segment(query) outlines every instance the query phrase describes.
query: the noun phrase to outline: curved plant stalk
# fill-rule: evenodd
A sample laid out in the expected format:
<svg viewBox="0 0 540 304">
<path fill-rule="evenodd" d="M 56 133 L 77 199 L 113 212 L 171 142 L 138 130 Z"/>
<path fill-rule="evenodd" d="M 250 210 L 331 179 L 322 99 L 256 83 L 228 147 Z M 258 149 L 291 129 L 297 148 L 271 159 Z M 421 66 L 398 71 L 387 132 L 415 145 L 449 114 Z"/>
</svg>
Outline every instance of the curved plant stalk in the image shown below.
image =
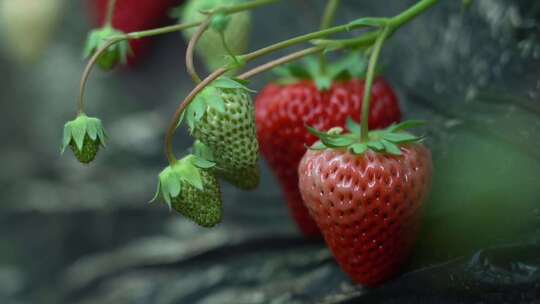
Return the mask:
<svg viewBox="0 0 540 304">
<path fill-rule="evenodd" d="M 172 120 L 166 133 L 165 144 L 165 153 L 170 164 L 173 165 L 177 162 L 172 149 L 172 139 L 180 118 L 183 112 L 187 107 L 202 90 L 213 81 L 225 74 L 229 70 L 226 68 L 220 68 L 212 73 L 206 78 L 199 83 L 189 94 L 182 102 L 175 112 Z"/>
<path fill-rule="evenodd" d="M 239 57 L 246 63 L 257 58 L 288 47 L 341 32 L 350 31 L 353 29 L 367 27 L 382 27 L 382 29 L 375 32 L 369 32 L 358 38 L 354 39 L 350 39 L 346 42 L 332 47 L 332 51 L 347 47 L 354 47 L 353 43 L 358 43 L 360 46 L 374 44 L 374 49 L 370 61 L 371 80 L 371 84 L 367 84 L 364 97 L 363 112 L 363 116 L 362 124 L 367 124 L 367 113 L 369 113 L 369 105 L 374 72 L 380 51 L 385 40 L 396 30 L 403 25 L 407 23 L 426 10 L 436 4 L 439 0 L 422 0 L 399 15 L 389 19 L 385 18 L 365 18 L 359 19 L 350 23 L 311 33 L 280 42 Z M 228 67 L 222 67 L 211 74 L 193 89 L 176 110 L 165 137 L 165 153 L 172 166 L 176 161 L 172 148 L 172 139 L 182 113 L 198 94 L 210 83 L 226 73 L 232 68 Z M 323 44 L 291 54 L 255 68 L 241 75 L 239 79 L 246 79 L 255 75 L 273 68 L 277 66 L 303 57 L 308 55 L 326 50 L 327 45 Z M 367 127 L 362 129 L 368 131 Z"/>
<path fill-rule="evenodd" d="M 194 54 L 195 48 L 198 42 L 202 36 L 208 28 L 212 20 L 213 14 L 210 14 L 198 28 L 194 34 L 189 41 L 186 53 L 186 68 L 193 81 L 196 83 L 200 83 L 202 81 L 195 68 L 194 63 Z"/>
<path fill-rule="evenodd" d="M 109 47 L 123 40 L 133 40 L 180 31 L 199 26 L 205 22 L 204 20 L 202 21 L 179 24 L 153 29 L 128 33 L 124 35 L 115 36 L 110 38 L 108 42 L 101 48 L 97 50 L 88 62 L 84 69 L 80 83 L 78 103 L 78 113 L 82 113 L 84 108 L 84 94 L 89 75 L 98 59 L 101 54 Z M 217 7 L 208 13 L 212 15 L 216 12 L 227 15 L 253 9 L 280 1 L 281 0 L 253 0 L 253 1 L 241 3 L 236 5 Z M 108 7 L 111 17 L 111 21 L 116 0 L 109 0 Z"/>
<path fill-rule="evenodd" d="M 77 113 L 80 114 L 84 112 L 84 94 L 87 82 L 91 71 L 99 57 L 107 50 L 107 48 L 120 41 L 125 40 L 125 37 L 121 38 L 119 37 L 117 38 L 113 38 L 109 40 L 100 48 L 94 53 L 88 62 L 83 73 L 81 78 L 79 90 L 78 105 Z"/>
</svg>

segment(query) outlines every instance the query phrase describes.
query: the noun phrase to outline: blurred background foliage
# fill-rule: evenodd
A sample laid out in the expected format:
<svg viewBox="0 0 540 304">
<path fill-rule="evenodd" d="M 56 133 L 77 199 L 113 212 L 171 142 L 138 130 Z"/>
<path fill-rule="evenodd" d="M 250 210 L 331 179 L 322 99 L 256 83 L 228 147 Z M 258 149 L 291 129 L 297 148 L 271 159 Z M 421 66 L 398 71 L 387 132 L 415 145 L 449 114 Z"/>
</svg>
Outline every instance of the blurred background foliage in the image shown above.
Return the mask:
<svg viewBox="0 0 540 304">
<path fill-rule="evenodd" d="M 222 226 L 211 230 L 200 229 L 163 206 L 147 204 L 154 191 L 157 174 L 166 162 L 161 150 L 165 128 L 176 105 L 192 87 L 183 63 L 186 45 L 179 33 L 158 37 L 141 63 L 109 73 L 93 72 L 87 92 L 88 114 L 101 117 L 110 136 L 109 146 L 91 166 L 81 167 L 70 154 L 58 155 L 63 123 L 74 116 L 79 78 L 85 63 L 80 57 L 86 35 L 92 26 L 88 8 L 83 1 L 41 0 L 55 6 L 46 28 L 27 27 L 24 36 L 31 42 L 29 50 L 11 38 L 15 21 L 31 15 L 5 17 L 9 3 L 17 0 L 0 0 L 1 29 L 0 58 L 0 133 L 2 145 L 0 151 L 0 298 L 2 303 L 343 303 L 386 303 L 396 299 L 446 301 L 458 295 L 460 300 L 518 299 L 522 302 L 537 298 L 540 287 L 540 195 L 538 189 L 540 178 L 540 5 L 534 0 L 477 0 L 463 13 L 458 1 L 446 1 L 394 35 L 383 51 L 384 76 L 396 87 L 407 118 L 425 119 L 431 122 L 424 130 L 435 164 L 433 192 L 427 206 L 423 229 L 415 254 L 405 269 L 408 273 L 371 294 L 355 286 L 341 273 L 322 243 L 302 240 L 289 218 L 277 184 L 265 166 L 261 186 L 254 192 L 241 192 L 225 184 L 223 188 L 225 215 Z M 251 50 L 316 28 L 324 1 L 293 0 L 254 11 Z M 389 16 L 397 13 L 416 1 L 344 1 L 337 23 L 364 16 Z M 184 131 L 176 136 L 177 152 L 188 148 L 191 141 Z M 272 78 L 270 74 L 258 77 L 250 87 L 259 89 Z"/>
</svg>

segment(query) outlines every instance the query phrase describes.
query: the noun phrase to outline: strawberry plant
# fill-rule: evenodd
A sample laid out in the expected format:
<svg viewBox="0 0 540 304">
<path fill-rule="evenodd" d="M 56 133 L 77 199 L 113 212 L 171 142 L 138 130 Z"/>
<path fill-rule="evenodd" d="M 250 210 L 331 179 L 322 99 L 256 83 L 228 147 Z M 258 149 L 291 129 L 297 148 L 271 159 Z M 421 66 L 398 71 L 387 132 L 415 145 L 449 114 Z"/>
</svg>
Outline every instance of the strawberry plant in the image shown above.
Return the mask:
<svg viewBox="0 0 540 304">
<path fill-rule="evenodd" d="M 194 83 L 194 88 L 178 106 L 167 129 L 164 144 L 168 164 L 159 175 L 155 200 L 160 198 L 172 209 L 203 227 L 215 227 L 223 217 L 220 178 L 246 191 L 256 188 L 260 178 L 258 163 L 260 142 L 262 153 L 280 178 L 294 217 L 306 236 L 322 235 L 341 268 L 360 284 L 375 286 L 395 275 L 413 246 L 424 200 L 429 191 L 431 179 L 431 158 L 429 150 L 422 144 L 422 138 L 408 132 L 421 123 L 416 121 L 399 122 L 401 115 L 397 99 L 390 85 L 380 76 L 376 76 L 377 64 L 383 45 L 399 28 L 436 4 L 438 0 L 421 0 L 403 12 L 391 18 L 360 18 L 341 25 L 331 26 L 340 0 L 329 0 L 319 30 L 285 40 L 245 54 L 250 24 L 250 10 L 280 1 L 278 0 L 227 1 L 213 0 L 189 1 L 187 5 L 174 10 L 172 14 L 180 18 L 182 23 L 165 27 L 125 33 L 113 27 L 115 0 L 109 0 L 104 26 L 90 35 L 86 52 L 90 59 L 82 76 L 76 120 L 66 123 L 62 151 L 69 145 L 80 162 L 89 163 L 104 144 L 105 136 L 100 120 L 86 116 L 84 109 L 84 93 L 89 75 L 95 63 L 107 70 L 126 59 L 129 50 L 128 43 L 153 36 L 182 31 L 189 40 L 186 52 L 186 68 Z M 273 69 L 280 77 L 277 84 L 270 84 L 258 95 L 255 107 L 252 102 L 248 79 Z M 175 131 L 185 123 L 194 141 L 192 152 L 177 160 L 172 142 Z M 303 43 L 312 43 L 307 47 L 240 73 L 247 63 L 278 51 Z M 212 72 L 203 79 L 197 71 L 193 59 L 195 51 L 201 55 Z M 327 60 L 326 53 L 346 51 L 344 58 L 335 62 Z M 344 39 L 331 39 L 331 35 L 362 30 L 357 36 Z M 305 57 L 305 66 L 286 65 Z"/>
</svg>

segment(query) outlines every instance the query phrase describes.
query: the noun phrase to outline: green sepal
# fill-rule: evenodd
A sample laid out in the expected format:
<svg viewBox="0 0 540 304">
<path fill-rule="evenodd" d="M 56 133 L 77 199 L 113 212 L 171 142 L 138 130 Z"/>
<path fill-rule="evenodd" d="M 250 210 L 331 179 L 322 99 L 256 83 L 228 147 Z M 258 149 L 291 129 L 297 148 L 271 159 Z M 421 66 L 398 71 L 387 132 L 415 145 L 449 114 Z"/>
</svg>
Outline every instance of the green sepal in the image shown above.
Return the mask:
<svg viewBox="0 0 540 304">
<path fill-rule="evenodd" d="M 384 147 L 384 150 L 388 153 L 394 155 L 401 155 L 401 152 L 399 148 L 396 144 L 389 141 L 385 139 L 382 139 L 381 142 Z"/>
<path fill-rule="evenodd" d="M 351 145 L 348 148 L 351 153 L 358 155 L 363 154 L 366 150 L 367 152 L 368 147 L 366 144 L 362 143 L 355 143 Z"/>
<path fill-rule="evenodd" d="M 212 162 L 214 162 L 214 156 L 212 150 L 205 144 L 199 140 L 196 140 L 193 145 L 193 154 L 198 157 L 206 160 Z"/>
<path fill-rule="evenodd" d="M 243 83 L 240 82 L 227 77 L 221 77 L 214 81 L 200 92 L 181 115 L 177 125 L 178 128 L 185 119 L 191 132 L 195 129 L 196 125 L 202 118 L 208 109 L 212 108 L 219 112 L 224 113 L 225 111 L 225 103 L 222 96 L 222 90 L 234 89 L 237 90 L 243 90 L 247 92 L 256 92 L 246 87 Z"/>
<path fill-rule="evenodd" d="M 407 121 L 399 124 L 393 125 L 383 130 L 376 130 L 368 132 L 368 140 L 364 142 L 361 139 L 361 126 L 349 117 L 347 121 L 346 125 L 350 133 L 340 133 L 338 128 L 333 128 L 326 132 L 322 132 L 306 125 L 308 132 L 319 138 L 321 142 L 317 142 L 308 149 L 313 150 L 336 149 L 346 150 L 355 155 L 360 155 L 364 153 L 368 150 L 395 155 L 401 155 L 400 145 L 418 143 L 422 141 L 424 137 L 419 137 L 402 130 L 425 124 L 420 121 Z"/>
<path fill-rule="evenodd" d="M 101 121 L 97 118 L 89 117 L 82 113 L 77 116 L 74 120 L 67 122 L 64 126 L 63 136 L 61 149 L 61 153 L 63 154 L 67 146 L 73 141 L 78 150 L 82 150 L 85 136 L 88 135 L 90 139 L 94 141 L 98 140 L 101 146 L 105 147 L 106 137 Z"/>
<path fill-rule="evenodd" d="M 203 191 L 203 185 L 200 172 L 203 168 L 199 166 L 200 164 L 197 156 L 190 154 L 179 160 L 173 165 L 166 167 L 159 175 L 157 189 L 153 199 L 149 202 L 154 202 L 158 197 L 162 197 L 166 204 L 172 209 L 172 200 L 176 198 L 181 194 L 182 188 L 182 183 L 185 182 L 198 189 Z"/>
<path fill-rule="evenodd" d="M 384 150 L 385 148 L 385 147 L 381 141 L 368 141 L 366 144 L 368 148 L 369 148 L 374 151 L 380 152 Z"/>
<path fill-rule="evenodd" d="M 423 126 L 428 122 L 421 120 L 409 120 L 400 123 L 391 125 L 388 129 L 392 132 L 395 132 Z"/>
<path fill-rule="evenodd" d="M 106 26 L 101 28 L 95 29 L 90 32 L 86 41 L 85 46 L 83 52 L 83 57 L 87 58 L 91 56 L 105 44 L 109 39 L 113 37 L 117 37 L 125 35 L 122 31 L 117 30 L 109 26 Z M 113 59 L 112 66 L 117 62 L 124 64 L 127 62 L 127 56 L 131 53 L 131 49 L 127 40 L 123 40 L 117 42 L 109 47 L 101 56 L 100 58 L 112 57 Z M 98 61 L 99 64 L 99 58 Z"/>
<path fill-rule="evenodd" d="M 317 58 L 312 56 L 304 59 L 303 64 L 294 63 L 274 69 L 273 72 L 280 78 L 277 82 L 284 84 L 292 83 L 307 79 L 313 81 L 319 90 L 328 90 L 334 81 L 346 81 L 352 79 L 364 79 L 367 67 L 367 60 L 363 53 L 356 51 L 351 51 L 345 56 L 338 60 L 327 65 L 324 71 L 321 69 L 320 62 Z"/>
<path fill-rule="evenodd" d="M 220 77 L 212 82 L 211 86 L 218 88 L 225 89 L 239 89 L 244 90 L 247 92 L 253 93 L 257 92 L 248 88 L 242 83 L 238 81 L 228 77 Z"/>
</svg>

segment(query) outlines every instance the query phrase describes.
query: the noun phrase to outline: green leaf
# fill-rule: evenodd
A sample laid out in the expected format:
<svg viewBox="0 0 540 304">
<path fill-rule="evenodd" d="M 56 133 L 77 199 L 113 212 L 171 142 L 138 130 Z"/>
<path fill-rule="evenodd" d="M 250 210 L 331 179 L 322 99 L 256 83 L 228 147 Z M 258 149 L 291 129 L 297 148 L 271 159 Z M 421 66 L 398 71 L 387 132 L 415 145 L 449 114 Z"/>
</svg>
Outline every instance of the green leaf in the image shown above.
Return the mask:
<svg viewBox="0 0 540 304">
<path fill-rule="evenodd" d="M 391 132 L 395 132 L 408 129 L 419 127 L 424 125 L 428 122 L 421 120 L 409 120 L 401 123 L 390 126 L 388 129 Z"/>
<path fill-rule="evenodd" d="M 367 146 L 373 150 L 376 151 L 380 151 L 384 150 L 384 145 L 379 141 L 369 141 L 368 143 L 367 141 Z"/>
<path fill-rule="evenodd" d="M 182 164 L 179 170 L 181 174 L 181 178 L 194 187 L 200 190 L 203 190 L 203 186 L 202 181 L 200 174 L 199 169 L 193 165 L 192 161 L 186 161 L 186 162 Z"/>
<path fill-rule="evenodd" d="M 361 125 L 353 120 L 352 117 L 349 116 L 346 121 L 346 126 L 349 131 L 353 133 L 358 135 L 361 134 Z"/>
<path fill-rule="evenodd" d="M 394 155 L 401 155 L 401 151 L 398 146 L 393 143 L 384 139 L 380 141 L 384 147 L 384 150 L 388 153 Z"/>
<path fill-rule="evenodd" d="M 418 137 L 409 133 L 402 132 L 398 133 L 390 133 L 386 132 L 382 134 L 384 139 L 393 143 L 400 143 L 411 142 L 415 141 L 419 139 Z"/>
<path fill-rule="evenodd" d="M 349 146 L 349 151 L 353 153 L 353 154 L 360 155 L 364 153 L 365 153 L 368 148 L 366 144 L 360 143 L 356 143 Z"/>
</svg>

